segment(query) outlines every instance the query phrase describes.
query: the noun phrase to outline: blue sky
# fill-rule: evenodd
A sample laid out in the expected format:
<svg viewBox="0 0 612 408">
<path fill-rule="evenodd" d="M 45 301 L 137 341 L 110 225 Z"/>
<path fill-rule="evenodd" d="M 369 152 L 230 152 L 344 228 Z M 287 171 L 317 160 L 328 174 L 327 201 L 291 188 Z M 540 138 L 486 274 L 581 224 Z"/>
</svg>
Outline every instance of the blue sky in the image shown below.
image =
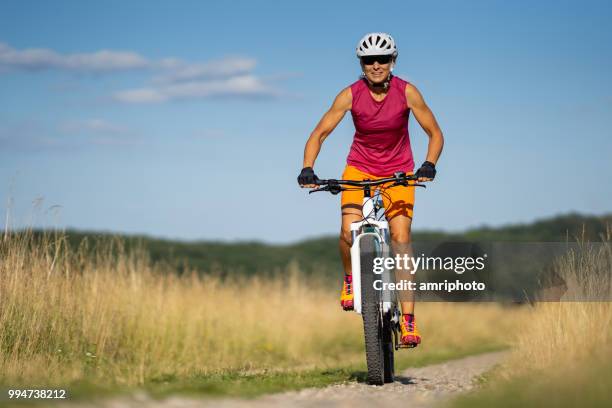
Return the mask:
<svg viewBox="0 0 612 408">
<path fill-rule="evenodd" d="M 339 198 L 321 194 L 308 196 L 294 181 L 301 167 L 304 142 L 337 93 L 360 75 L 353 48 L 360 37 L 368 31 L 387 31 L 395 37 L 400 53 L 395 74 L 414 83 L 422 92 L 444 130 L 446 141 L 436 181 L 426 190 L 417 192 L 413 228 L 459 230 L 475 226 L 523 222 L 570 211 L 599 214 L 612 211 L 612 80 L 612 7 L 610 2 L 514 1 L 385 2 L 383 9 L 368 2 L 215 2 L 42 2 L 4 0 L 0 6 L 0 199 L 16 227 L 30 224 L 137 233 L 184 239 L 256 239 L 283 243 L 339 230 Z M 349 114 L 324 145 L 315 168 L 320 177 L 340 177 L 354 132 Z M 427 138 L 412 117 L 410 129 L 416 163 L 424 161 Z"/>
</svg>

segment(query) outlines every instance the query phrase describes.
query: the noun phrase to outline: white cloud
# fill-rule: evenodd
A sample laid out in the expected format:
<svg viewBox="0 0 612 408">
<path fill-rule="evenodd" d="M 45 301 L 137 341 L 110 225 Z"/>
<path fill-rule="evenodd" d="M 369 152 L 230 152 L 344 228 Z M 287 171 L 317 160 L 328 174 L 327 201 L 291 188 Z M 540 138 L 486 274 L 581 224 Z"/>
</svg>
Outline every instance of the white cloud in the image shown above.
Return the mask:
<svg viewBox="0 0 612 408">
<path fill-rule="evenodd" d="M 239 57 L 227 57 L 222 59 L 211 61 L 205 63 L 183 64 L 175 60 L 174 70 L 155 77 L 154 81 L 164 83 L 186 81 L 192 81 L 206 79 L 226 78 L 238 75 L 243 75 L 252 71 L 256 65 L 256 60 L 251 58 Z"/>
<path fill-rule="evenodd" d="M 256 59 L 237 56 L 218 59 L 214 61 L 190 63 L 177 58 L 170 57 L 157 60 L 150 60 L 135 52 L 128 51 L 102 50 L 89 53 L 62 54 L 50 49 L 42 48 L 31 48 L 20 50 L 15 49 L 4 43 L 0 43 L 0 69 L 5 69 L 37 71 L 54 69 L 83 72 L 105 72 L 143 69 L 158 71 L 153 81 L 168 83 L 173 82 L 220 78 L 225 78 L 248 73 L 255 68 Z"/>
<path fill-rule="evenodd" d="M 129 103 L 151 103 L 185 99 L 205 98 L 216 96 L 240 96 L 263 97 L 279 96 L 280 92 L 271 87 L 256 76 L 252 75 L 243 75 L 230 78 L 214 80 L 182 82 L 145 88 L 133 89 L 117 92 L 114 96 L 116 100 Z"/>
<path fill-rule="evenodd" d="M 0 43 L 0 67 L 5 69 L 38 70 L 59 69 L 86 72 L 116 71 L 121 70 L 140 69 L 149 67 L 151 64 L 146 58 L 134 52 L 102 50 L 91 53 L 61 54 L 53 50 L 41 48 L 33 48 L 21 50 L 17 50 L 5 44 Z"/>
<path fill-rule="evenodd" d="M 44 48 L 31 48 L 18 50 L 0 42 L 0 73 L 12 70 L 32 71 L 59 70 L 73 72 L 106 73 L 134 70 L 144 70 L 153 75 L 145 86 L 117 91 L 113 94 L 113 100 L 129 103 L 156 103 L 176 100 L 206 98 L 215 96 L 249 97 L 278 96 L 282 93 L 268 84 L 274 81 L 263 79 L 252 72 L 258 62 L 253 58 L 234 56 L 203 62 L 189 62 L 173 57 L 151 60 L 135 52 L 127 51 L 103 50 L 87 53 L 63 54 L 53 50 Z M 111 125 L 101 122 L 73 123 L 68 128 L 83 130 L 97 130 L 111 131 Z"/>
</svg>

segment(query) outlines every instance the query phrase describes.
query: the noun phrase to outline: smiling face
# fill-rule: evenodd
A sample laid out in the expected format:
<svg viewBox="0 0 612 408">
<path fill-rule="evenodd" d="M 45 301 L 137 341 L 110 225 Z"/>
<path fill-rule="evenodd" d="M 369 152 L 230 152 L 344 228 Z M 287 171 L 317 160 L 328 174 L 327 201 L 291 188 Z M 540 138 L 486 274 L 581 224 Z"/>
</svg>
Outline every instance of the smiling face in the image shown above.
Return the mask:
<svg viewBox="0 0 612 408">
<path fill-rule="evenodd" d="M 394 59 L 391 59 L 379 57 L 369 57 L 361 59 L 361 64 L 362 70 L 369 82 L 376 85 L 384 83 L 388 78 L 392 67 L 394 63 Z"/>
</svg>

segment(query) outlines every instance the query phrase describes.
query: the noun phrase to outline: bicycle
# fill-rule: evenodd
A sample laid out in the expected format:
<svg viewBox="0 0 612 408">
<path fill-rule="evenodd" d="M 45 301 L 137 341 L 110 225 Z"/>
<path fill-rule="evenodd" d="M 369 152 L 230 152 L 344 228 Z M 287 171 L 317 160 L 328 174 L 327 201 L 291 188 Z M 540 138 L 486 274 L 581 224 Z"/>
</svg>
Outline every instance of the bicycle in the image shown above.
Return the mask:
<svg viewBox="0 0 612 408">
<path fill-rule="evenodd" d="M 316 192 L 327 191 L 335 195 L 350 188 L 363 189 L 364 195 L 362 206 L 362 220 L 354 222 L 350 225 L 352 240 L 350 252 L 352 265 L 353 304 L 355 312 L 362 315 L 364 328 L 365 346 L 367 369 L 367 383 L 375 385 L 394 382 L 394 351 L 406 347 L 398 341 L 400 330 L 400 313 L 395 291 L 375 289 L 375 258 L 380 257 L 386 258 L 390 256 L 390 236 L 381 197 L 384 192 L 378 187 L 373 197 L 370 187 L 376 187 L 388 183 L 394 183 L 384 189 L 402 185 L 407 186 L 410 181 L 416 181 L 410 186 L 425 187 L 425 185 L 416 183 L 418 177 L 399 172 L 392 177 L 376 180 L 319 180 L 314 184 L 322 186 L 309 191 L 309 194 Z M 386 289 L 385 283 L 395 282 L 391 269 L 385 268 L 383 263 L 383 270 L 380 274 L 381 287 Z"/>
</svg>

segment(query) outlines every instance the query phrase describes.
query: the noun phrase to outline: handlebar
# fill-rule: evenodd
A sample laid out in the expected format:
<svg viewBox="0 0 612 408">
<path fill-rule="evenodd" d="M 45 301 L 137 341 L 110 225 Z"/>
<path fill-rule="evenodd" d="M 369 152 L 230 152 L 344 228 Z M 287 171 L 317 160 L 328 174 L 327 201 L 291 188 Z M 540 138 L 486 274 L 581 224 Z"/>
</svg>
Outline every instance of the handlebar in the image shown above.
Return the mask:
<svg viewBox="0 0 612 408">
<path fill-rule="evenodd" d="M 402 185 L 407 186 L 409 181 L 415 181 L 419 178 L 415 175 L 407 175 L 402 172 L 394 173 L 394 176 L 376 180 L 346 180 L 326 179 L 318 180 L 315 184 L 323 187 L 317 188 L 309 191 L 309 194 L 322 191 L 328 191 L 336 195 L 347 188 L 342 186 L 364 187 L 377 186 L 391 182 L 395 183 L 390 186 L 391 187 Z M 412 186 L 427 188 L 424 184 L 413 183 Z"/>
</svg>

